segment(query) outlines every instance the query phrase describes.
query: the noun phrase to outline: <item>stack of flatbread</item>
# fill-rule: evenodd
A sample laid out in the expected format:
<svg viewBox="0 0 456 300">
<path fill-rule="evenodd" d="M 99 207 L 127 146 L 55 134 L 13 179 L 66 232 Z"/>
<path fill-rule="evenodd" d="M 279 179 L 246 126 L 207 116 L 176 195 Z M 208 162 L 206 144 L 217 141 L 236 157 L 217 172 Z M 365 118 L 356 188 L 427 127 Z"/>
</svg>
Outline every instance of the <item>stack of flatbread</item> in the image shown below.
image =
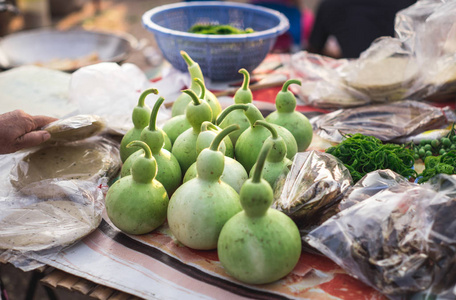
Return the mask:
<svg viewBox="0 0 456 300">
<path fill-rule="evenodd" d="M 403 99 L 408 90 L 411 88 L 418 75 L 418 69 L 417 65 L 413 59 L 405 56 L 400 56 L 396 57 L 392 56 L 386 58 L 373 60 L 367 59 L 355 63 L 348 67 L 348 75 L 346 78 L 346 84 L 366 94 L 374 102 L 390 102 Z"/>
</svg>

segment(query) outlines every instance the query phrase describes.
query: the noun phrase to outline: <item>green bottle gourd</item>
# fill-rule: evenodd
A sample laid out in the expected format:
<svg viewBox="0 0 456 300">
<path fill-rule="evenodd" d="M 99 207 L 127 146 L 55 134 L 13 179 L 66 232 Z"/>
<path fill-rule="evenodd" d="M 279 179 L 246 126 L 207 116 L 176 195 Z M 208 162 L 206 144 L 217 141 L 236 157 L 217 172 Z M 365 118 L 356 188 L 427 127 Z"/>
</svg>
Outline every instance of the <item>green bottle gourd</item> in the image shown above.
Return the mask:
<svg viewBox="0 0 456 300">
<path fill-rule="evenodd" d="M 158 90 L 153 88 L 144 91 L 140 96 L 137 105 L 133 110 L 132 115 L 132 120 L 134 127 L 127 131 L 127 132 L 123 137 L 120 144 L 120 153 L 121 161 L 124 162 L 130 155 L 136 151 L 136 149 L 129 149 L 126 147 L 130 142 L 135 140 L 139 140 L 142 131 L 148 124 L 150 114 L 151 110 L 145 103 L 145 99 L 150 93 L 158 94 Z"/>
<path fill-rule="evenodd" d="M 286 157 L 286 147 L 285 143 L 282 138 L 278 134 L 276 128 L 269 123 L 268 122 L 259 120 L 260 121 L 256 121 L 255 126 L 262 126 L 266 128 L 270 131 L 271 135 L 265 142 L 272 142 L 272 147 L 267 157 L 262 171 L 262 175 L 265 180 L 270 184 L 273 189 L 275 188 L 275 184 L 278 178 L 282 175 L 288 173 L 292 165 L 292 161 Z M 250 176 L 252 176 L 256 166 L 256 163 L 250 171 Z"/>
<path fill-rule="evenodd" d="M 155 179 L 157 171 L 157 166 L 155 161 L 147 144 L 141 141 L 133 141 L 126 147 L 141 147 L 146 155 L 135 160 L 131 168 L 131 175 L 118 180 L 110 187 L 106 196 L 105 204 L 108 216 L 114 225 L 124 232 L 130 234 L 144 234 L 152 231 L 164 223 L 166 219 L 169 200 L 167 193 L 163 185 Z"/>
<path fill-rule="evenodd" d="M 229 135 L 234 146 L 235 146 L 237 140 L 244 130 L 245 131 L 250 125 L 249 121 L 242 110 L 235 110 L 228 114 L 219 125 L 222 129 L 232 124 L 237 124 L 240 126 L 240 130 L 234 132 Z M 253 96 L 251 91 L 249 87 L 250 77 L 249 73 L 246 69 L 242 69 L 238 72 L 243 74 L 244 78 L 242 86 L 237 90 L 234 96 L 234 104 L 245 104 L 253 102 Z"/>
<path fill-rule="evenodd" d="M 305 151 L 309 146 L 313 137 L 313 130 L 308 118 L 301 113 L 296 111 L 296 98 L 293 93 L 288 90 L 288 86 L 291 84 L 297 84 L 301 85 L 301 81 L 294 79 L 290 79 L 285 82 L 281 90 L 277 95 L 275 100 L 276 110 L 266 117 L 267 122 L 273 123 L 286 128 L 293 134 L 297 142 L 299 152 Z"/>
<path fill-rule="evenodd" d="M 249 120 L 250 126 L 239 137 L 235 146 L 235 158 L 243 165 L 246 170 L 251 170 L 257 159 L 259 153 L 264 142 L 271 134 L 267 129 L 261 126 L 254 126 L 255 122 L 259 120 L 265 120 L 262 114 L 254 104 L 251 103 L 247 104 L 238 104 L 232 105 L 224 110 L 217 120 L 220 124 L 224 116 L 229 114 L 233 110 L 242 109 Z M 292 159 L 297 152 L 297 144 L 293 135 L 285 128 L 274 124 L 279 134 L 284 140 L 287 147 L 287 158 Z"/>
<path fill-rule="evenodd" d="M 248 179 L 242 187 L 240 194 L 240 199 L 243 210 L 231 218 L 224 226 L 219 237 L 217 249 L 219 260 L 228 274 L 241 281 L 250 284 L 264 284 L 276 281 L 291 272 L 299 260 L 301 252 L 301 240 L 299 231 L 295 223 L 285 214 L 270 207 L 273 200 L 273 191 L 268 182 L 261 177 L 263 166 L 271 146 L 271 142 L 266 142 L 261 151 L 252 177 Z"/>
<path fill-rule="evenodd" d="M 225 153 L 224 142 L 219 146 L 219 151 L 225 154 L 225 167 L 220 179 L 229 185 L 239 193 L 241 187 L 243 183 L 247 180 L 248 176 L 247 172 L 241 164 L 237 161 Z M 216 126 L 209 122 L 204 122 L 202 125 L 202 131 L 199 135 L 197 139 L 197 153 L 199 154 L 203 149 L 208 148 L 216 136 L 218 132 L 218 128 L 216 134 L 215 131 L 205 130 L 205 126 L 206 127 Z M 196 177 L 197 175 L 196 163 L 193 163 L 186 172 L 183 181 L 184 183 Z M 230 141 L 229 137 L 225 137 L 223 141 Z M 237 129 L 240 126 L 233 124 L 229 126 L 236 126 Z M 202 135 L 208 132 L 210 131 L 210 135 Z"/>
<path fill-rule="evenodd" d="M 158 170 L 157 173 L 156 178 L 165 188 L 170 197 L 180 185 L 182 181 L 182 174 L 179 163 L 172 153 L 163 148 L 164 144 L 164 137 L 163 132 L 159 130 L 156 125 L 158 110 L 164 101 L 164 97 L 159 97 L 154 106 L 150 115 L 149 127 L 144 128 L 140 136 L 140 140 L 146 143 L 149 147 L 156 161 Z M 138 157 L 144 157 L 144 150 L 138 150 L 129 157 L 122 166 L 121 173 L 121 178 L 130 175 L 131 166 Z"/>
<path fill-rule="evenodd" d="M 187 64 L 189 73 L 192 80 L 190 88 L 192 90 L 197 94 L 200 94 L 201 88 L 194 80 L 194 78 L 198 78 L 204 85 L 204 77 L 201 70 L 199 64 L 192 60 L 190 56 L 184 51 L 180 51 L 181 55 Z M 185 110 L 187 106 L 192 100 L 187 94 L 183 93 L 174 101 L 172 108 L 172 117 L 185 114 Z M 219 115 L 222 110 L 221 106 L 216 96 L 210 91 L 206 91 L 205 97 L 202 99 L 205 99 L 211 107 L 213 114 L 213 118 L 212 122 L 215 122 L 216 117 Z"/>
<path fill-rule="evenodd" d="M 208 103 L 203 98 L 199 99 L 197 95 L 191 90 L 187 88 L 184 92 L 190 95 L 192 99 L 192 102 L 188 104 L 186 111 L 186 117 L 192 128 L 188 129 L 179 136 L 173 144 L 172 153 L 178 160 L 184 175 L 187 170 L 197 159 L 196 147 L 196 140 L 201 130 L 201 126 L 204 121 L 212 121 L 212 111 Z"/>
<path fill-rule="evenodd" d="M 180 115 L 173 117 L 166 121 L 164 124 L 162 128 L 169 138 L 171 142 L 173 145 L 178 136 L 188 129 L 192 127 L 191 126 L 187 119 L 185 115 Z"/>
<path fill-rule="evenodd" d="M 202 123 L 201 130 L 200 134 L 198 136 L 196 145 L 197 155 L 204 149 L 209 147 L 215 137 L 222 129 L 210 122 L 206 121 Z M 230 137 L 225 137 L 220 146 L 219 150 L 227 156 L 233 158 L 234 156 L 234 148 L 231 141 Z"/>
<path fill-rule="evenodd" d="M 205 250 L 216 249 L 219 234 L 226 221 L 241 210 L 238 193 L 230 186 L 220 179 L 224 169 L 224 161 L 225 156 L 221 152 L 217 150 L 223 138 L 235 128 L 229 127 L 220 132 L 211 144 L 210 148 L 204 149 L 199 155 L 196 163 L 197 169 L 197 177 L 181 185 L 172 196 L 169 203 L 167 219 L 171 231 L 176 239 L 184 245 L 193 249 Z"/>
</svg>

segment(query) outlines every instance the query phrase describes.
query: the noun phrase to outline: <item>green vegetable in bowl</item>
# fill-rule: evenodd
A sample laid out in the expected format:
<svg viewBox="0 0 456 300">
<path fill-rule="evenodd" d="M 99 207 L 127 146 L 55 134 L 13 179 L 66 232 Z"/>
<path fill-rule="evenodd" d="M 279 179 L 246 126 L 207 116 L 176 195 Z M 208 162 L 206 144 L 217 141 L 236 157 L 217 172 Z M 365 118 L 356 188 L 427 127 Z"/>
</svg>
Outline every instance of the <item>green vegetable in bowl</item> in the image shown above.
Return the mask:
<svg viewBox="0 0 456 300">
<path fill-rule="evenodd" d="M 220 180 L 224 167 L 225 156 L 218 149 L 220 144 L 224 137 L 233 130 L 237 130 L 237 126 L 233 125 L 220 132 L 211 144 L 210 148 L 203 150 L 199 155 L 196 163 L 197 171 L 197 177 L 181 185 L 172 196 L 170 200 L 167 217 L 169 226 L 171 231 L 178 241 L 190 248 L 202 250 L 216 249 L 219 234 L 226 221 L 241 210 L 238 193 L 232 187 Z"/>
<path fill-rule="evenodd" d="M 296 99 L 293 93 L 288 90 L 288 86 L 291 84 L 297 84 L 301 85 L 301 81 L 294 79 L 290 79 L 284 83 L 281 91 L 277 95 L 275 100 L 276 110 L 266 117 L 266 121 L 282 126 L 289 130 L 295 138 L 297 143 L 299 152 L 305 151 L 311 143 L 313 135 L 313 131 L 312 126 L 306 116 L 295 110 L 296 106 Z"/>
<path fill-rule="evenodd" d="M 239 34 L 243 34 L 252 33 L 255 31 L 251 28 L 247 28 L 244 30 L 235 27 L 231 25 L 226 24 L 211 24 L 197 23 L 192 26 L 188 31 L 188 32 L 198 34 L 215 34 L 220 35 Z"/>
<path fill-rule="evenodd" d="M 239 137 L 246 129 L 250 127 L 250 124 L 248 119 L 242 110 L 234 110 L 224 117 L 222 122 L 219 124 L 222 129 L 229 126 L 232 124 L 236 124 L 240 126 L 240 130 L 234 132 L 229 135 L 234 146 L 235 146 L 236 142 Z M 234 104 L 244 104 L 253 102 L 253 96 L 251 91 L 249 87 L 250 75 L 246 69 L 241 69 L 238 71 L 244 75 L 243 83 L 241 87 L 237 90 L 234 96 Z"/>
<path fill-rule="evenodd" d="M 130 234 L 144 234 L 152 231 L 164 223 L 166 218 L 169 199 L 166 191 L 163 185 L 155 179 L 157 172 L 157 166 L 154 158 L 147 144 L 141 141 L 133 141 L 126 147 L 141 147 L 145 153 L 145 157 L 140 157 L 133 162 L 131 169 L 131 175 L 122 178 L 115 182 L 109 189 L 105 201 L 107 213 L 114 225 L 124 232 Z"/>
<path fill-rule="evenodd" d="M 270 142 L 266 142 L 260 152 L 252 177 L 245 182 L 241 189 L 240 199 L 243 210 L 231 218 L 225 225 L 221 231 L 217 246 L 218 255 L 222 265 L 229 274 L 240 281 L 250 284 L 263 284 L 275 281 L 283 277 L 293 270 L 299 259 L 301 252 L 301 239 L 299 231 L 296 225 L 290 218 L 280 211 L 270 208 L 273 200 L 273 190 L 267 181 L 261 176 L 265 160 L 272 145 Z"/>
</svg>

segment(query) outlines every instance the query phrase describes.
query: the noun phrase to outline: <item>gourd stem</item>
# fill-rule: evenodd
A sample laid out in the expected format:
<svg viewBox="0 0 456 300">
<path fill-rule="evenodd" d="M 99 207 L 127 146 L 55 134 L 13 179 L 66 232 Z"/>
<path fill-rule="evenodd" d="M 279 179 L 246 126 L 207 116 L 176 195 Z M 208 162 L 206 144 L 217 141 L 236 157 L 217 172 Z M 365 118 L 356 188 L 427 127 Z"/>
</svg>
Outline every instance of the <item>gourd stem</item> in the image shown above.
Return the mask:
<svg viewBox="0 0 456 300">
<path fill-rule="evenodd" d="M 266 121 L 262 120 L 259 120 L 255 122 L 254 126 L 259 125 L 260 125 L 268 129 L 271 133 L 273 139 L 277 139 L 279 137 L 276 128 L 274 126 Z"/>
<path fill-rule="evenodd" d="M 247 70 L 243 68 L 239 70 L 239 73 L 242 73 L 244 76 L 243 84 L 241 88 L 245 90 L 248 90 L 249 88 L 250 76 Z"/>
<path fill-rule="evenodd" d="M 256 183 L 260 183 L 261 181 L 261 177 L 263 168 L 267 157 L 272 146 L 272 142 L 270 141 L 266 141 L 263 145 L 259 154 L 258 157 L 252 177 L 252 182 Z"/>
<path fill-rule="evenodd" d="M 138 107 L 144 107 L 145 103 L 145 99 L 147 96 L 148 95 L 152 93 L 154 94 L 158 94 L 158 90 L 154 88 L 151 88 L 144 91 L 143 92 L 140 96 L 138 102 Z"/>
<path fill-rule="evenodd" d="M 220 125 L 220 124 L 228 114 L 237 109 L 243 109 L 245 112 L 248 108 L 248 105 L 244 104 L 233 104 L 223 110 L 221 114 L 218 117 L 216 121 L 216 125 Z"/>
<path fill-rule="evenodd" d="M 194 78 L 194 81 L 200 86 L 201 90 L 201 92 L 199 98 L 201 99 L 205 99 L 206 88 L 205 87 L 204 83 L 201 79 L 197 78 Z"/>
<path fill-rule="evenodd" d="M 195 64 L 195 63 L 185 51 L 181 50 L 180 53 L 183 58 L 188 66 L 191 66 Z"/>
<path fill-rule="evenodd" d="M 201 131 L 213 130 L 218 132 L 219 130 L 219 128 L 209 121 L 204 121 L 201 126 Z"/>
<path fill-rule="evenodd" d="M 156 130 L 156 122 L 159 109 L 165 99 L 163 97 L 159 97 L 156 102 L 152 110 L 150 118 L 149 126 L 149 130 L 154 131 Z"/>
<path fill-rule="evenodd" d="M 294 84 L 296 84 L 301 85 L 301 81 L 297 79 L 290 79 L 286 81 L 282 87 L 282 92 L 287 92 L 288 90 L 289 85 Z"/>
<path fill-rule="evenodd" d="M 210 150 L 214 151 L 218 151 L 218 149 L 221 143 L 226 136 L 232 132 L 240 129 L 240 126 L 236 124 L 233 124 L 225 128 L 216 135 L 210 146 Z"/>
<path fill-rule="evenodd" d="M 187 94 L 191 97 L 194 104 L 196 106 L 201 104 L 201 101 L 200 100 L 194 91 L 190 89 L 185 90 L 181 91 Z"/>
<path fill-rule="evenodd" d="M 136 140 L 131 142 L 125 147 L 129 148 L 134 147 L 139 147 L 143 149 L 145 154 L 145 157 L 149 159 L 152 157 L 152 154 L 150 149 L 146 143 L 142 141 Z"/>
</svg>

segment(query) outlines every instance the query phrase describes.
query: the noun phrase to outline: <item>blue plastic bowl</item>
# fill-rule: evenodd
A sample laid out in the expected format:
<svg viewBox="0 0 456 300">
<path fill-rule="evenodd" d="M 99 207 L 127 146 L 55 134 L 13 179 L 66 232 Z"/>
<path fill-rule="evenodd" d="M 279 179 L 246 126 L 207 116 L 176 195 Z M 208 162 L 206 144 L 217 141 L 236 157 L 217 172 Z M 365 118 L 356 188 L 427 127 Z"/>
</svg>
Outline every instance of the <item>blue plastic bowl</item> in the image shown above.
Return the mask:
<svg viewBox="0 0 456 300">
<path fill-rule="evenodd" d="M 239 3 L 215 1 L 208 2 L 184 2 L 160 6 L 145 12 L 142 18 L 143 25 L 154 34 L 155 39 L 165 58 L 177 69 L 183 72 L 187 72 L 187 66 L 180 54 L 181 49 L 186 51 L 194 61 L 200 65 L 204 75 L 214 81 L 227 81 L 242 78 L 242 75 L 238 73 L 239 69 L 244 68 L 251 72 L 261 63 L 272 48 L 278 36 L 289 30 L 289 21 L 285 16 L 277 11 L 254 5 Z M 255 31 L 249 34 L 229 35 L 210 35 L 189 33 L 187 32 L 195 23 L 228 24 L 241 29 L 251 28 Z"/>
</svg>

